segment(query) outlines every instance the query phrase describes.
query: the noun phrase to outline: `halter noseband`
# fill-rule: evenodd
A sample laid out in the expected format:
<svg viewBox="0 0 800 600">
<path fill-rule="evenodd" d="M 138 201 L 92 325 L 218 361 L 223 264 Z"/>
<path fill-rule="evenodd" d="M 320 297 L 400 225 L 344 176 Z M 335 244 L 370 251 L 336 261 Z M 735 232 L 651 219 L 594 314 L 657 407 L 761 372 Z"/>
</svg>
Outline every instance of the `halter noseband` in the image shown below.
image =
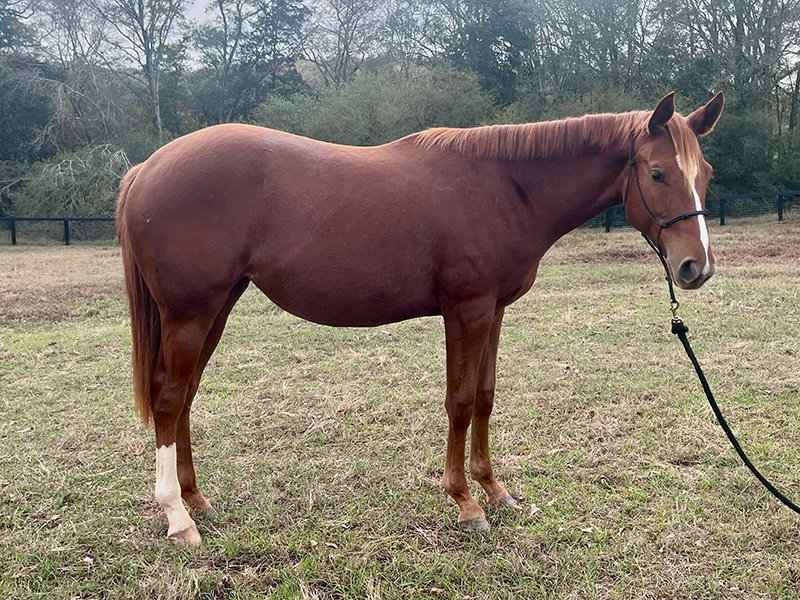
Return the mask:
<svg viewBox="0 0 800 600">
<path fill-rule="evenodd" d="M 638 174 L 635 168 L 634 149 L 634 143 L 635 135 L 633 130 L 628 137 L 630 139 L 628 164 L 629 168 L 629 172 L 623 198 L 623 206 L 626 206 L 628 188 L 629 190 L 631 175 L 634 178 L 641 202 L 647 214 L 653 223 L 659 226 L 656 244 L 660 252 L 660 236 L 662 231 L 678 221 L 684 220 L 696 216 L 708 216 L 709 212 L 705 210 L 687 212 L 665 221 L 659 221 L 651 210 L 647 204 L 643 195 Z M 647 238 L 646 234 L 642 234 Z"/>
</svg>

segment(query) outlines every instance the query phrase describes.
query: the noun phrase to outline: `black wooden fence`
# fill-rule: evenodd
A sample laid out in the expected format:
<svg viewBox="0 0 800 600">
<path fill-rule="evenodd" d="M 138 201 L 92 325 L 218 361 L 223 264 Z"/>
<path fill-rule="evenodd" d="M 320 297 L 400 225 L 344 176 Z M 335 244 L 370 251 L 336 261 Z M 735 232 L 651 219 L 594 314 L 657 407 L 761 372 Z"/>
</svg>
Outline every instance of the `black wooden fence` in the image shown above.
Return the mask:
<svg viewBox="0 0 800 600">
<path fill-rule="evenodd" d="M 98 217 L 72 218 L 0 217 L 0 245 L 35 245 L 61 243 L 68 245 L 75 243 L 113 243 L 115 239 L 114 219 Z M 790 214 L 800 215 L 800 191 L 786 191 L 752 194 L 743 194 L 706 197 L 706 207 L 709 212 L 709 220 L 717 221 L 724 226 L 730 220 L 761 217 L 776 215 L 778 221 L 782 221 Z M 604 228 L 608 232 L 613 227 L 629 227 L 623 208 L 617 205 L 589 221 L 584 227 Z"/>
<path fill-rule="evenodd" d="M 60 243 L 67 245 L 77 242 L 109 243 L 115 241 L 114 219 L 101 217 L 39 218 L 41 217 L 1 217 L 0 222 L 0 245 L 10 244 L 15 245 L 21 244 L 32 245 Z"/>
<path fill-rule="evenodd" d="M 772 215 L 777 216 L 777 221 L 783 221 L 790 212 L 800 216 L 800 191 L 785 191 L 748 194 L 735 194 L 718 196 L 706 195 L 706 208 L 709 212 L 708 221 L 715 221 L 724 226 L 730 220 L 768 217 Z M 621 206 L 615 206 L 589 221 L 585 226 L 592 227 L 601 227 L 608 231 L 613 227 L 625 227 L 629 226 L 624 210 Z"/>
</svg>

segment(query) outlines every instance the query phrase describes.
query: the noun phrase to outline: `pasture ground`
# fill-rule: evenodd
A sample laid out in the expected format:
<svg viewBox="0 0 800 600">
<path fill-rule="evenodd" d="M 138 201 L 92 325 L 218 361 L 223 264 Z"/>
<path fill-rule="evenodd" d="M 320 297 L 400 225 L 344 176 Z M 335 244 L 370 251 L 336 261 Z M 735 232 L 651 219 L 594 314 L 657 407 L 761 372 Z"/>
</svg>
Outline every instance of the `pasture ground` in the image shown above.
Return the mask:
<svg viewBox="0 0 800 600">
<path fill-rule="evenodd" d="M 714 419 L 678 341 L 668 331 L 668 298 L 659 265 L 634 230 L 606 233 L 581 231 L 568 235 L 546 257 L 533 290 L 507 311 L 500 351 L 498 387 L 491 442 L 497 478 L 522 501 L 523 512 L 486 511 L 493 530 L 485 536 L 463 534 L 455 528 L 457 509 L 440 487 L 445 441 L 443 327 L 437 317 L 373 329 L 332 329 L 305 323 L 283 312 L 251 288 L 239 302 L 201 387 L 192 417 L 199 485 L 221 514 L 216 522 L 199 524 L 205 542 L 197 549 L 174 548 L 165 541 L 166 519 L 153 499 L 154 455 L 152 432 L 140 428 L 132 413 L 128 327 L 116 247 L 0 248 L 0 598 L 222 599 L 227 598 L 364 598 L 755 599 L 800 598 L 800 520 L 768 495 L 740 463 Z M 756 464 L 790 497 L 800 500 L 800 226 L 796 222 L 726 226 L 711 229 L 720 272 L 700 291 L 678 293 L 692 341 L 727 417 Z"/>
</svg>

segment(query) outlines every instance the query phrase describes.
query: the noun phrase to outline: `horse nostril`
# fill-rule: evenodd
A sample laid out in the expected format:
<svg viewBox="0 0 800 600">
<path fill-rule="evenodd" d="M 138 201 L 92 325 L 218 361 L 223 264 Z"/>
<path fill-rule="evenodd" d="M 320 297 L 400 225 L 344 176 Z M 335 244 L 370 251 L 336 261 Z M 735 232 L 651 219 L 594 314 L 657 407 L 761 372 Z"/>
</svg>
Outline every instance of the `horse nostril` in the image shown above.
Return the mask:
<svg viewBox="0 0 800 600">
<path fill-rule="evenodd" d="M 700 275 L 700 269 L 698 268 L 697 261 L 690 259 L 685 259 L 680 265 L 678 269 L 678 277 L 685 283 L 690 283 L 696 280 Z"/>
</svg>

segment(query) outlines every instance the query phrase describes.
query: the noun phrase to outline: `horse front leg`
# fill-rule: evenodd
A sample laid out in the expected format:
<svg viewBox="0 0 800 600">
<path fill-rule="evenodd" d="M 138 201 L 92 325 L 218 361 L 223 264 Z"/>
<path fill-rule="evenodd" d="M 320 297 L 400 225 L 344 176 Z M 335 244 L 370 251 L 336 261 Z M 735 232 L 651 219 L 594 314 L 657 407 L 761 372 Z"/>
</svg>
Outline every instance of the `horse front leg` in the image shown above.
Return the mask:
<svg viewBox="0 0 800 600">
<path fill-rule="evenodd" d="M 489 525 L 481 508 L 469 491 L 464 469 L 466 433 L 473 416 L 479 371 L 484 352 L 494 319 L 495 306 L 494 301 L 482 300 L 459 304 L 444 312 L 447 358 L 447 393 L 445 405 L 449 421 L 446 462 L 442 481 L 444 489 L 458 504 L 460 511 L 458 522 L 462 529 L 475 531 L 489 531 Z"/>
<path fill-rule="evenodd" d="M 487 501 L 490 506 L 495 504 L 519 508 L 517 501 L 498 483 L 494 476 L 490 459 L 488 435 L 489 431 L 489 421 L 493 407 L 496 377 L 496 362 L 501 326 L 504 312 L 501 308 L 496 314 L 481 364 L 471 427 L 470 464 L 470 477 L 479 483 L 486 493 Z"/>
</svg>

